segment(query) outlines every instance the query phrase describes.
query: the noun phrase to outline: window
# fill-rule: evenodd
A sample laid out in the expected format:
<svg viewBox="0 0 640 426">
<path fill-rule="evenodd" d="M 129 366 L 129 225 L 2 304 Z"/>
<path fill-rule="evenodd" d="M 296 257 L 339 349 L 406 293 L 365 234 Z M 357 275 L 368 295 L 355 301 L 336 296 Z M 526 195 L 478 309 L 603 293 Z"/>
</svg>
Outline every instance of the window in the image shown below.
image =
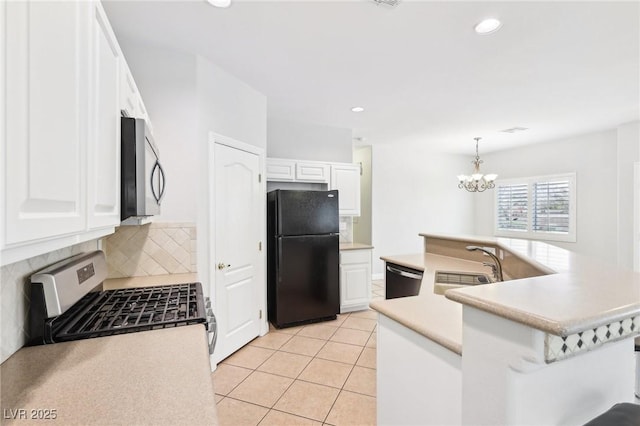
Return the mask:
<svg viewBox="0 0 640 426">
<path fill-rule="evenodd" d="M 576 192 L 575 173 L 568 174 L 508 180 L 496 182 L 495 235 L 500 236 L 572 242 L 576 242 L 576 213 L 575 204 Z"/>
</svg>

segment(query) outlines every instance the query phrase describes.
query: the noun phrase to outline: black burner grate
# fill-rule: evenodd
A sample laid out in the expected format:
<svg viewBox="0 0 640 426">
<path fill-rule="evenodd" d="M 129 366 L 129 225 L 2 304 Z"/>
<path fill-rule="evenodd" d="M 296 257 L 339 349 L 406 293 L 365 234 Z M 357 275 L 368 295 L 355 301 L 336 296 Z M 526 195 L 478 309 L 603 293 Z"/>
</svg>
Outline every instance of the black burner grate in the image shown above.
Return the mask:
<svg viewBox="0 0 640 426">
<path fill-rule="evenodd" d="M 54 320 L 53 333 L 55 341 L 65 341 L 163 328 L 202 323 L 206 322 L 201 283 L 190 283 L 162 286 L 112 290 L 88 294 L 68 311 Z"/>
</svg>

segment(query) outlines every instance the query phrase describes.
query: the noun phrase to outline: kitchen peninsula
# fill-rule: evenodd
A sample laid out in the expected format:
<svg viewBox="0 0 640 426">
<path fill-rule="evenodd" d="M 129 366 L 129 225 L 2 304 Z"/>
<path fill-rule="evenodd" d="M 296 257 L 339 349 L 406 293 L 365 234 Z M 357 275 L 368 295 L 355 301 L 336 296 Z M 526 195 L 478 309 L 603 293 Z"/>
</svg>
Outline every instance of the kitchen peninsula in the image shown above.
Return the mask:
<svg viewBox="0 0 640 426">
<path fill-rule="evenodd" d="M 414 255 L 381 257 L 384 261 L 424 271 L 420 294 L 416 296 L 372 302 L 371 307 L 379 312 L 378 329 L 378 424 L 582 424 L 607 410 L 615 403 L 634 401 L 633 337 L 640 334 L 640 274 L 610 266 L 542 242 L 500 238 L 420 234 L 424 239 L 424 253 Z M 504 270 L 505 282 L 450 290 L 444 295 L 434 293 L 434 271 L 490 272 L 481 262 L 490 259 L 479 252 L 471 252 L 465 249 L 469 244 L 495 250 Z"/>
</svg>

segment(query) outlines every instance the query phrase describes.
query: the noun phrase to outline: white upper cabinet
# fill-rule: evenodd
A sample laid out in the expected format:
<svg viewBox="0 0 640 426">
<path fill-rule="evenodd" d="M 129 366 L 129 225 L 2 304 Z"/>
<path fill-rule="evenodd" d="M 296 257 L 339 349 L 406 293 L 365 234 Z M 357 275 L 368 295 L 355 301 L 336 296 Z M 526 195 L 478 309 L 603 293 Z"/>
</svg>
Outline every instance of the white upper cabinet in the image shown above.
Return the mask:
<svg viewBox="0 0 640 426">
<path fill-rule="evenodd" d="M 121 99 L 123 84 L 123 69 L 128 70 L 119 46 L 100 2 L 79 0 L 60 2 L 28 1 L 0 3 L 1 35 L 6 42 L 0 48 L 4 75 L 2 104 L 5 133 L 2 141 L 0 163 L 5 171 L 0 200 L 3 204 L 6 218 L 0 225 L 1 264 L 7 264 L 81 242 L 99 238 L 113 232 L 120 220 L 120 111 L 127 99 Z M 131 80 L 135 95 L 131 102 L 135 115 L 148 118 L 134 82 Z"/>
<path fill-rule="evenodd" d="M 330 190 L 339 190 L 339 216 L 360 216 L 360 165 L 345 163 L 329 163 L 289 159 L 267 158 L 266 172 L 268 181 L 279 182 L 311 183 L 320 184 L 326 184 Z"/>
<path fill-rule="evenodd" d="M 88 146 L 88 212 L 89 228 L 98 228 L 106 226 L 117 226 L 120 222 L 120 113 L 119 90 L 122 56 L 116 39 L 100 2 L 93 3 L 92 48 L 92 84 L 91 99 L 93 106 L 92 134 Z"/>
<path fill-rule="evenodd" d="M 331 164 L 331 182 L 330 189 L 339 191 L 339 207 L 340 215 L 349 216 L 360 216 L 360 168 L 358 165 L 346 164 Z"/>
<path fill-rule="evenodd" d="M 121 65 L 121 81 L 119 97 L 120 99 L 120 109 L 129 117 L 136 117 L 139 115 L 138 110 L 138 90 L 132 75 L 126 62 L 122 60 Z"/>
<path fill-rule="evenodd" d="M 120 76 L 120 90 L 119 95 L 120 109 L 124 112 L 127 117 L 141 118 L 145 120 L 150 130 L 153 130 L 146 108 L 132 74 L 125 60 L 120 61 Z"/>
<path fill-rule="evenodd" d="M 268 158 L 266 164 L 266 173 L 268 181 L 279 181 L 288 182 L 295 181 L 296 177 L 296 161 L 284 159 Z"/>
<path fill-rule="evenodd" d="M 329 183 L 330 179 L 330 167 L 328 164 L 311 162 L 296 162 L 296 180 L 302 182 L 306 182 Z"/>
<path fill-rule="evenodd" d="M 89 136 L 89 46 L 90 4 L 85 2 L 6 2 L 6 41 L 6 133 L 4 166 L 7 179 L 5 186 L 5 245 L 82 231 L 86 225 L 86 141 Z"/>
</svg>

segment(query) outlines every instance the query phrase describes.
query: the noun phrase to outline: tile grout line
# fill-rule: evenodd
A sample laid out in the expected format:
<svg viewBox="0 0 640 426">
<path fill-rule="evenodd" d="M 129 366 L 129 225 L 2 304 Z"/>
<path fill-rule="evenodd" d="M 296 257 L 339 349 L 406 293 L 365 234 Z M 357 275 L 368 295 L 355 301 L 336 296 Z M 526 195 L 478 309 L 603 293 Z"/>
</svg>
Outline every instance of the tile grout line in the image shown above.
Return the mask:
<svg viewBox="0 0 640 426">
<path fill-rule="evenodd" d="M 328 425 L 327 420 L 337 401 L 342 392 L 347 392 L 344 388 L 363 354 L 371 338 L 376 331 L 375 327 L 370 331 L 344 326 L 345 321 L 351 316 L 351 312 L 344 314 L 346 316 L 338 326 L 330 325 L 336 329 L 326 338 L 321 338 L 313 336 L 306 336 L 298 334 L 306 327 L 314 324 L 309 324 L 299 330 L 293 334 L 277 349 L 267 348 L 259 346 L 253 346 L 258 348 L 274 350 L 275 351 L 271 354 L 255 368 L 249 368 L 232 364 L 226 364 L 231 366 L 244 368 L 251 371 L 248 375 L 235 386 L 226 395 L 218 394 L 222 397 L 218 404 L 227 398 L 267 409 L 267 411 L 256 424 L 257 425 L 264 420 L 271 410 L 273 410 L 290 415 L 296 416 L 313 421 L 318 422 L 318 420 L 274 408 L 277 404 L 293 385 L 297 381 L 322 386 L 333 389 L 337 389 L 338 393 L 336 397 L 324 418 L 321 422 Z M 263 365 L 270 359 L 275 356 L 277 352 L 294 355 L 305 356 L 309 355 L 293 352 L 281 349 L 296 336 L 323 341 L 323 345 L 319 348 L 300 372 L 294 379 L 290 377 L 258 370 Z M 268 407 L 239 399 L 229 396 L 229 395 L 250 377 L 254 372 L 260 372 L 285 378 L 292 379 L 291 383 L 276 400 L 271 407 Z M 299 378 L 314 360 L 331 361 L 350 366 L 349 373 L 340 388 L 335 387 L 324 384 L 316 383 Z M 329 342 L 340 344 L 344 344 L 360 348 L 360 352 L 353 364 L 321 358 L 317 356 Z M 351 330 L 364 331 L 369 333 L 366 342 L 362 345 L 330 340 L 338 332 L 340 328 Z M 348 391 L 360 395 L 371 397 L 370 395 L 354 391 Z M 358 367 L 376 371 L 377 367 L 373 368 L 362 366 Z M 359 319 L 372 320 L 369 318 L 353 317 Z M 278 332 L 278 328 L 267 332 Z"/>
<path fill-rule="evenodd" d="M 274 408 L 277 404 L 296 381 L 299 380 L 303 382 L 317 385 L 329 387 L 334 389 L 338 389 L 330 386 L 322 385 L 317 383 L 309 382 L 299 378 L 300 376 L 313 361 L 315 359 L 323 359 L 317 357 L 317 354 L 321 352 L 324 347 L 330 342 L 330 338 L 334 335 L 346 320 L 350 314 L 350 312 L 347 316 L 331 335 L 326 339 L 317 339 L 320 340 L 324 340 L 324 343 L 316 353 L 300 372 L 289 386 L 280 396 L 276 401 L 273 406 Z M 321 422 L 324 424 L 335 404 L 342 390 L 355 366 L 355 364 L 359 358 L 359 355 L 358 358 L 352 365 L 348 375 L 341 387 L 338 391 L 336 398 L 331 405 L 324 418 Z M 360 353 L 364 350 L 363 346 Z M 301 329 L 296 335 L 303 330 Z M 295 415 L 292 413 L 286 413 L 288 414 Z M 319 420 L 313 419 L 314 422 Z M 299 337 L 305 337 L 304 335 Z M 289 352 L 283 351 L 281 351 L 287 353 Z M 303 416 L 299 417 L 307 418 Z M 357 346 L 356 344 L 352 346 Z M 277 350 L 280 351 L 280 349 Z"/>
<path fill-rule="evenodd" d="M 361 355 L 364 351 L 364 347 L 363 347 L 360 354 L 353 365 L 352 366 L 347 377 L 341 387 L 336 398 L 332 404 L 325 417 L 322 423 L 326 423 L 329 416 L 335 406 L 336 403 L 341 393 L 346 390 L 344 390 L 344 387 L 348 381 L 352 374 L 359 359 Z M 371 337 L 372 332 L 371 331 L 369 338 Z"/>
<path fill-rule="evenodd" d="M 236 367 L 244 368 L 247 369 L 252 370 L 251 372 L 235 386 L 224 396 L 227 397 L 238 387 L 248 379 L 254 372 L 258 371 L 257 368 L 258 368 L 272 357 L 277 351 L 278 350 L 274 350 L 274 352 L 255 368 L 253 369 L 245 367 L 235 365 L 231 364 L 226 364 Z M 215 389 L 215 384 L 214 386 L 214 391 Z"/>
</svg>

